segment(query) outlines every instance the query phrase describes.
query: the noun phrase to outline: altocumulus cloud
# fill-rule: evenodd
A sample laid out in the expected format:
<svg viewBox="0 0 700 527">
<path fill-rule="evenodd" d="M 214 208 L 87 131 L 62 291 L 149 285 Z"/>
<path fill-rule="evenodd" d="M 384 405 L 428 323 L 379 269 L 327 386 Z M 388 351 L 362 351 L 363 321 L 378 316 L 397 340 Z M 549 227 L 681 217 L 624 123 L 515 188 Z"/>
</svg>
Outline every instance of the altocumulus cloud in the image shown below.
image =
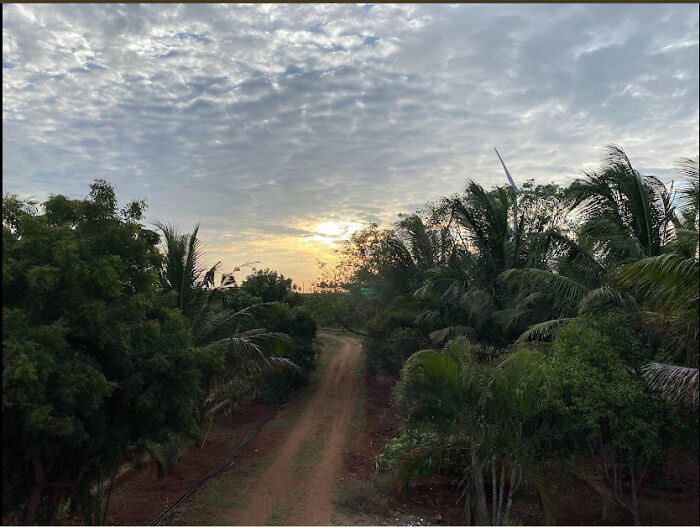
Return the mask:
<svg viewBox="0 0 700 527">
<path fill-rule="evenodd" d="M 598 163 L 604 143 L 620 143 L 639 168 L 670 179 L 676 159 L 698 153 L 698 6 L 687 5 L 188 5 L 3 5 L 3 176 L 5 191 L 42 198 L 53 192 L 83 197 L 89 182 L 98 176 L 113 181 L 121 198 L 148 198 L 148 220 L 177 221 L 184 231 L 201 220 L 201 235 L 215 257 L 229 266 L 256 259 L 304 282 L 315 276 L 315 260 L 329 257 L 329 238 L 320 236 L 316 225 L 386 222 L 430 199 L 461 190 L 468 177 L 488 186 L 505 181 L 491 147 L 497 144 L 517 180 L 567 182 Z"/>
</svg>

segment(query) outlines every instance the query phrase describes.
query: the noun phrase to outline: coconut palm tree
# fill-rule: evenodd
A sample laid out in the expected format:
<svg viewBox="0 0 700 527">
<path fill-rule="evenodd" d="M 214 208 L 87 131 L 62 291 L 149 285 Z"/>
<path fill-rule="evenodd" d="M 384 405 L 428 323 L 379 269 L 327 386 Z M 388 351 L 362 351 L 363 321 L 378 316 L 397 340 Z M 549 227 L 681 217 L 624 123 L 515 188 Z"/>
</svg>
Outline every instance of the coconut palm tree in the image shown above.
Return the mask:
<svg viewBox="0 0 700 527">
<path fill-rule="evenodd" d="M 698 231 L 699 204 L 698 199 L 698 160 L 688 159 L 680 163 L 681 173 L 687 185 L 679 191 L 679 205 L 673 221 L 676 237 L 671 245 L 674 252 L 670 254 L 647 258 L 623 267 L 620 271 L 621 281 L 633 289 L 650 311 L 645 313 L 648 322 L 658 327 L 665 336 L 665 348 L 684 364 L 683 366 L 652 362 L 642 369 L 643 375 L 652 387 L 662 393 L 667 400 L 697 410 L 699 385 L 698 358 L 700 345 L 698 321 L 699 283 L 699 272 L 698 257 L 700 250 Z"/>
<path fill-rule="evenodd" d="M 527 258 L 521 221 L 515 221 L 516 231 L 510 226 L 509 215 L 514 197 L 513 189 L 500 187 L 489 193 L 478 184 L 472 181 L 468 185 L 464 196 L 445 200 L 442 207 L 450 209 L 448 229 L 454 230 L 463 243 L 462 251 L 454 250 L 434 267 L 424 273 L 424 281 L 414 294 L 396 299 L 388 309 L 389 314 L 432 331 L 436 341 L 443 341 L 452 336 L 468 333 L 476 334 L 481 338 L 496 338 L 491 314 L 501 308 L 500 299 L 502 287 L 495 278 L 505 268 L 525 266 Z M 466 233 L 467 241 L 462 238 L 462 232 Z"/>
<path fill-rule="evenodd" d="M 698 158 L 692 159 L 682 159 L 678 164 L 681 179 L 678 190 L 674 192 L 673 198 L 677 201 L 676 212 L 672 219 L 675 231 L 675 239 L 672 243 L 674 252 L 687 257 L 693 257 L 697 259 L 700 255 L 700 247 L 698 243 L 698 235 L 700 216 L 700 195 L 698 165 Z"/>
<path fill-rule="evenodd" d="M 642 374 L 652 387 L 662 393 L 667 400 L 697 410 L 699 397 L 698 350 L 700 346 L 698 332 L 698 300 L 699 281 L 698 257 L 700 253 L 698 221 L 700 215 L 698 165 L 698 159 L 685 159 L 679 163 L 680 172 L 687 185 L 679 191 L 680 198 L 677 213 L 673 219 L 676 237 L 672 245 L 674 253 L 666 256 L 648 258 L 622 268 L 620 272 L 622 280 L 637 290 L 652 311 L 648 317 L 650 322 L 661 326 L 667 336 L 667 347 L 685 366 L 666 364 L 653 362 L 643 367 Z"/>
<path fill-rule="evenodd" d="M 177 306 L 189 322 L 195 348 L 193 352 L 198 358 L 200 373 L 200 388 L 202 393 L 197 409 L 200 426 L 210 417 L 210 425 L 218 408 L 230 403 L 251 387 L 255 380 L 264 374 L 280 368 L 301 371 L 294 363 L 285 358 L 276 356 L 290 340 L 287 335 L 267 331 L 259 326 L 258 319 L 275 303 L 259 304 L 237 311 L 228 309 L 222 300 L 225 290 L 236 285 L 233 273 L 222 274 L 219 285 L 215 285 L 215 275 L 220 266 L 220 261 L 208 269 L 202 262 L 204 256 L 202 244 L 197 237 L 199 225 L 195 226 L 192 234 L 180 234 L 174 225 L 155 224 L 163 234 L 165 249 L 163 264 L 158 276 L 161 289 L 175 297 Z M 174 463 L 181 445 L 181 436 L 174 433 L 166 444 L 146 443 L 145 447 L 157 462 L 158 474 L 162 477 Z"/>
<path fill-rule="evenodd" d="M 698 363 L 699 326 L 698 319 L 698 286 L 700 269 L 696 258 L 684 258 L 680 255 L 672 253 L 665 255 L 647 258 L 621 268 L 619 274 L 621 283 L 629 287 L 640 301 L 647 309 L 644 314 L 647 321 L 658 326 L 667 338 L 665 347 L 688 366 L 697 367 Z"/>
<path fill-rule="evenodd" d="M 668 250 L 677 236 L 674 224 L 678 219 L 665 186 L 655 177 L 642 175 L 634 169 L 624 151 L 615 145 L 608 145 L 607 166 L 597 173 L 587 173 L 584 178 L 574 182 L 567 191 L 572 211 L 581 215 L 583 222 L 576 241 L 560 234 L 548 233 L 541 237 L 544 243 L 553 243 L 563 249 L 556 261 L 556 265 L 550 269 L 529 268 L 508 270 L 501 274 L 501 279 L 509 285 L 519 288 L 520 296 L 537 293 L 546 296 L 552 309 L 549 315 L 546 309 L 534 314 L 545 317 L 521 334 L 520 341 L 551 336 L 553 331 L 574 316 L 612 305 L 638 317 L 641 311 L 637 299 L 626 290 L 626 284 L 620 281 L 617 272 L 621 265 L 647 258 L 658 257 Z M 510 321 L 532 321 L 537 317 L 528 311 L 529 319 L 521 314 L 517 303 Z"/>
<path fill-rule="evenodd" d="M 582 204 L 586 222 L 582 230 L 584 241 L 587 235 L 604 248 L 599 254 L 607 258 L 608 269 L 591 255 L 586 260 L 589 271 L 572 276 L 569 267 L 560 265 L 557 272 L 535 269 L 507 270 L 500 276 L 505 282 L 530 290 L 543 292 L 562 301 L 560 316 L 534 325 L 521 335 L 519 342 L 551 336 L 552 332 L 574 316 L 601 308 L 601 302 L 611 303 L 633 315 L 640 323 L 656 329 L 664 338 L 663 348 L 682 362 L 683 366 L 652 362 L 642 368 L 642 373 L 649 383 L 669 400 L 696 408 L 698 403 L 698 351 L 699 345 L 698 309 L 699 255 L 698 232 L 698 161 L 689 159 L 680 162 L 680 169 L 685 185 L 677 193 L 676 206 L 672 206 L 668 195 L 654 178 L 644 178 L 632 169 L 624 153 L 616 147 L 611 147 L 611 165 L 600 175 L 588 175 L 588 181 L 572 185 L 575 204 Z M 582 278 L 598 270 L 597 288 L 583 282 Z M 615 229 L 598 229 L 602 225 L 616 225 Z M 619 268 L 619 263 L 626 260 L 626 264 Z M 636 261 L 628 262 L 635 256 L 639 257 Z"/>
<path fill-rule="evenodd" d="M 623 263 L 661 254 L 672 237 L 671 221 L 673 216 L 673 209 L 667 190 L 661 181 L 654 176 L 642 175 L 633 168 L 625 152 L 617 145 L 607 145 L 607 165 L 599 173 L 585 173 L 585 178 L 575 181 L 568 190 L 572 207 L 584 218 L 580 234 L 595 241 L 605 260 Z"/>
</svg>

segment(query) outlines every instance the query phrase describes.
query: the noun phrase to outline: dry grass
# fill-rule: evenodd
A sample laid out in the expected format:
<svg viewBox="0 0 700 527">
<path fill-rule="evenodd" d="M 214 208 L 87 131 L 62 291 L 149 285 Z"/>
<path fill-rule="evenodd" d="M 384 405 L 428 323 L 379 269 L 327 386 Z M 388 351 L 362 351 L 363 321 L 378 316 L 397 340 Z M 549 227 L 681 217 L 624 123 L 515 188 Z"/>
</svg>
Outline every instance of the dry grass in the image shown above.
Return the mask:
<svg viewBox="0 0 700 527">
<path fill-rule="evenodd" d="M 345 513 L 355 514 L 359 513 L 372 514 L 385 514 L 389 507 L 389 496 L 392 491 L 390 475 L 384 474 L 374 474 L 367 480 L 354 478 L 344 482 L 339 489 L 338 496 L 334 501 L 335 506 L 341 511 Z"/>
</svg>

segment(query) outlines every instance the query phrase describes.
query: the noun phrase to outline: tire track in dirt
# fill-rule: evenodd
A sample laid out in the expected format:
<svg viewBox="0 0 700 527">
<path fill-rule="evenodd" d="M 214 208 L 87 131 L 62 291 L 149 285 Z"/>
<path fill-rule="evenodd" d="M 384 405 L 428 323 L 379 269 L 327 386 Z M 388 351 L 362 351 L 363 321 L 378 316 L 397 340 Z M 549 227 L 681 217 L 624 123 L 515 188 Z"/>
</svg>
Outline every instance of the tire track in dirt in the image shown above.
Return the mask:
<svg viewBox="0 0 700 527">
<path fill-rule="evenodd" d="M 238 525 L 265 525 L 274 520 L 272 513 L 284 511 L 283 523 L 290 525 L 330 525 L 333 508 L 332 501 L 342 466 L 342 454 L 356 402 L 356 370 L 361 348 L 359 341 L 350 337 L 330 335 L 324 335 L 328 338 L 341 340 L 341 347 L 326 367 L 317 390 L 312 396 L 297 423 L 278 451 L 272 463 L 259 477 L 252 487 L 248 506 L 243 510 L 232 515 L 230 523 Z M 299 454 L 310 448 L 321 448 L 318 454 L 311 452 L 312 457 L 317 458 L 310 466 L 299 466 Z"/>
</svg>

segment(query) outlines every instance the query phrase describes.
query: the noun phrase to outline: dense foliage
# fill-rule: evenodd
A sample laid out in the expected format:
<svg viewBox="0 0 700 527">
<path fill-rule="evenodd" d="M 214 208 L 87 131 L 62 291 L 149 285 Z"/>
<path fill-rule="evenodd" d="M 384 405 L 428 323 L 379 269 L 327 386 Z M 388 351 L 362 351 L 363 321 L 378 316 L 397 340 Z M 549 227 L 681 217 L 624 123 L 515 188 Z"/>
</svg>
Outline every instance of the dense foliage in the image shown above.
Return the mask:
<svg viewBox="0 0 700 527">
<path fill-rule="evenodd" d="M 54 522 L 68 504 L 82 513 L 88 525 L 104 521 L 112 481 L 123 464 L 150 451 L 162 471 L 167 470 L 186 441 L 199 438 L 218 408 L 234 405 L 257 388 L 278 384 L 276 398 L 283 398 L 315 367 L 315 323 L 302 309 L 290 308 L 291 281 L 269 270 L 255 273 L 238 287 L 232 273 L 222 275 L 215 286 L 218 264 L 207 270 L 202 265 L 202 249 L 196 233 L 181 236 L 174 227 L 158 225 L 165 243 L 161 252 L 159 234 L 140 225 L 145 203 L 135 202 L 118 211 L 114 189 L 106 181 L 96 181 L 87 200 L 72 200 L 60 195 L 49 198 L 42 206 L 10 196 L 3 198 L 3 516 L 23 511 L 25 523 Z M 284 374 L 284 382 L 274 381 Z"/>
<path fill-rule="evenodd" d="M 602 317 L 578 317 L 556 333 L 551 352 L 547 357 L 547 374 L 555 386 L 556 395 L 553 399 L 552 411 L 555 416 L 555 423 L 550 438 L 550 448 L 568 454 L 590 454 L 597 462 L 595 468 L 608 496 L 630 511 L 636 524 L 641 523 L 637 494 L 637 490 L 647 472 L 655 465 L 661 465 L 665 448 L 673 444 L 674 433 L 678 425 L 659 396 L 650 391 L 640 376 L 630 366 L 648 361 L 650 349 L 645 350 L 642 339 L 613 314 Z"/>
<path fill-rule="evenodd" d="M 380 459 L 385 466 L 398 468 L 402 481 L 436 472 L 452 473 L 461 484 L 468 520 L 493 523 L 509 522 L 507 501 L 527 482 L 539 490 L 545 512 L 552 513 L 536 470 L 528 477 L 529 457 L 578 474 L 600 491 L 604 502 L 613 501 L 628 510 L 635 523 L 642 522 L 636 490 L 659 468 L 669 447 L 697 434 L 698 374 L 698 160 L 685 160 L 680 164 L 681 178 L 673 190 L 654 177 L 638 173 L 620 148 L 611 145 L 601 170 L 585 174 L 567 188 L 529 183 L 520 188 L 498 187 L 488 191 L 471 181 L 462 195 L 448 197 L 400 220 L 389 230 L 373 226 L 355 234 L 345 249 L 341 272 L 329 273 L 325 284 L 345 293 L 346 304 L 355 306 L 340 324 L 366 336 L 365 349 L 370 367 L 399 375 L 395 403 L 406 419 L 403 435 L 388 444 Z M 530 392 L 537 418 L 504 441 L 498 434 L 520 420 L 507 412 L 508 404 L 495 392 L 503 375 L 516 385 L 540 378 L 543 372 L 548 381 L 508 394 L 511 402 Z M 492 481 L 490 513 L 484 502 L 484 484 Z M 587 465 L 591 471 L 572 470 Z"/>
<path fill-rule="evenodd" d="M 44 214 L 34 213 L 29 206 L 11 197 L 3 202 L 3 445 L 4 503 L 8 506 L 28 496 L 26 523 L 34 523 L 41 496 L 46 488 L 53 488 L 55 501 L 64 492 L 84 491 L 99 473 L 112 474 L 129 454 L 147 441 L 164 441 L 171 429 L 191 433 L 196 423 L 191 401 L 197 392 L 195 362 L 189 351 L 191 338 L 185 317 L 157 290 L 156 277 L 161 258 L 156 246 L 159 236 L 137 224 L 143 207 L 136 202 L 119 214 L 112 188 L 104 182 L 96 182 L 88 200 L 70 200 L 56 195 L 44 203 Z"/>
<path fill-rule="evenodd" d="M 282 402 L 316 366 L 315 336 L 318 326 L 341 327 L 363 336 L 369 368 L 398 378 L 393 399 L 405 422 L 401 434 L 387 444 L 377 460 L 381 467 L 395 470 L 404 491 L 412 478 L 447 473 L 459 485 L 468 522 L 501 525 L 512 521 L 513 501 L 529 486 L 539 497 L 546 520 L 556 519 L 556 504 L 548 484 L 550 474 L 566 473 L 589 482 L 600 493 L 603 512 L 613 502 L 627 510 L 635 524 L 643 522 L 637 490 L 656 476 L 671 446 L 698 451 L 699 263 L 698 160 L 684 160 L 675 189 L 635 170 L 621 148 L 610 146 L 603 166 L 564 188 L 554 184 L 486 189 L 472 181 L 463 192 L 430 204 L 387 229 L 373 225 L 352 235 L 339 266 L 325 269 L 314 294 L 300 294 L 289 279 L 269 269 L 255 270 L 239 284 L 234 270 L 221 274 L 220 263 L 207 267 L 197 232 L 181 235 L 174 226 L 158 224 L 153 231 L 140 224 L 145 204 L 134 201 L 119 211 L 113 187 L 97 180 L 84 201 L 54 195 L 40 206 L 9 195 L 3 201 L 3 516 L 23 515 L 25 523 L 52 522 L 67 508 L 81 512 L 87 524 L 103 521 L 114 476 L 124 463 L 150 453 L 165 473 L 190 442 L 203 440 L 216 413 L 256 396 Z"/>
</svg>

